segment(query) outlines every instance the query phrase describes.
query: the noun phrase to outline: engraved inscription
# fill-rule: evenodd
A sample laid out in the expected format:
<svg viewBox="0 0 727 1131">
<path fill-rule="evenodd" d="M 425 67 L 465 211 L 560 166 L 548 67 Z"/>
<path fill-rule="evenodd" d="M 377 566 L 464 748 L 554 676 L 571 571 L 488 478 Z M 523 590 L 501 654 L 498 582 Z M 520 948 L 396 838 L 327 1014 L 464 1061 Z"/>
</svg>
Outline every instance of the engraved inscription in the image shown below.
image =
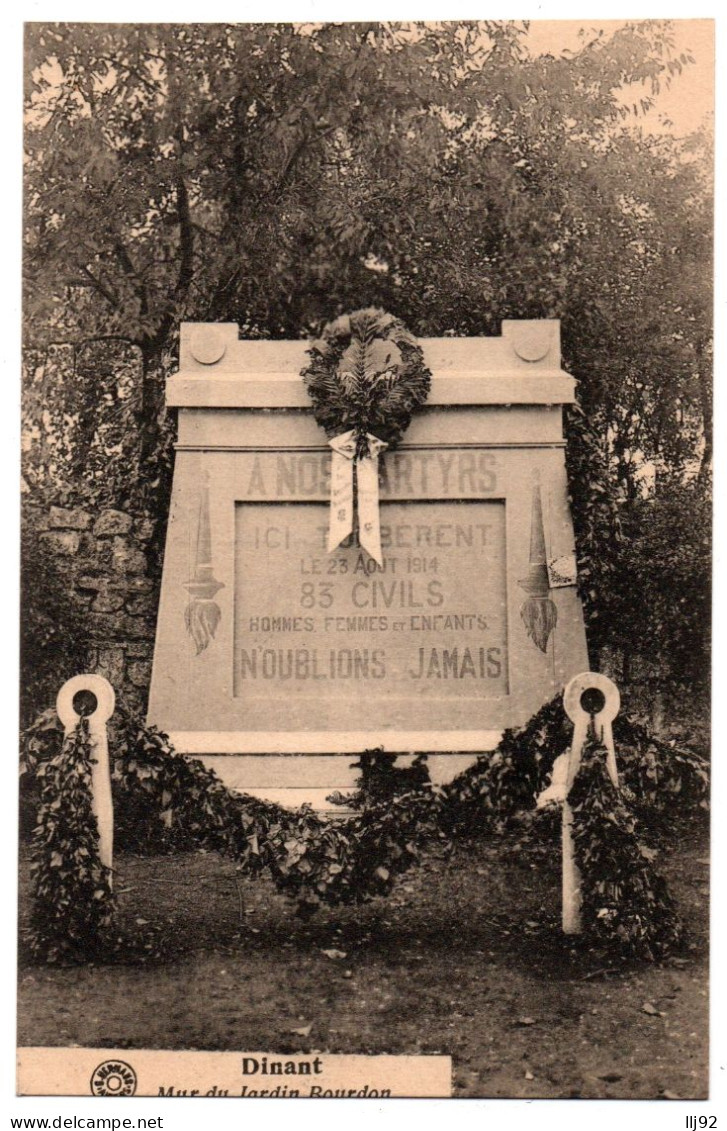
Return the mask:
<svg viewBox="0 0 727 1131">
<path fill-rule="evenodd" d="M 327 506 L 320 503 L 238 503 L 236 508 L 235 695 L 241 698 L 295 697 L 317 699 L 351 695 L 376 701 L 392 695 L 405 698 L 433 697 L 448 700 L 500 697 L 508 693 L 505 549 L 505 505 L 502 501 L 386 502 L 381 503 L 382 567 L 362 549 L 354 533 L 333 554 L 326 553 Z"/>
</svg>

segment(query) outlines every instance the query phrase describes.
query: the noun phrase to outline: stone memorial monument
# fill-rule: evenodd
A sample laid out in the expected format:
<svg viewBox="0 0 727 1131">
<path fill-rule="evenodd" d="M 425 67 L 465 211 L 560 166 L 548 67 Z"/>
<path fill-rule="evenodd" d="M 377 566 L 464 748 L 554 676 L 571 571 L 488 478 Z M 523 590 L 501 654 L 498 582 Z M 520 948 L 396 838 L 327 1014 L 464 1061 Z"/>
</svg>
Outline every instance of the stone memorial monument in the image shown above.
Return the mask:
<svg viewBox="0 0 727 1131">
<path fill-rule="evenodd" d="M 326 795 L 354 787 L 353 755 L 378 745 L 405 758 L 424 750 L 433 781 L 447 781 L 477 757 L 495 746 L 504 728 L 523 723 L 574 675 L 589 668 L 579 599 L 565 473 L 562 406 L 574 400 L 574 380 L 561 369 L 558 321 L 504 321 L 500 338 L 424 339 L 419 342 L 431 379 L 430 395 L 393 452 L 382 443 L 358 473 L 358 520 L 338 544 L 332 536 L 331 492 L 338 501 L 340 453 L 316 422 L 301 373 L 310 361 L 306 341 L 240 341 L 236 324 L 183 324 L 179 372 L 167 382 L 167 405 L 179 409 L 179 429 L 148 719 L 168 732 L 178 751 L 204 757 L 228 785 L 277 801 L 326 808 Z M 362 511 L 366 498 L 378 525 L 378 549 L 365 538 Z M 378 482 L 378 503 L 369 497 Z"/>
</svg>

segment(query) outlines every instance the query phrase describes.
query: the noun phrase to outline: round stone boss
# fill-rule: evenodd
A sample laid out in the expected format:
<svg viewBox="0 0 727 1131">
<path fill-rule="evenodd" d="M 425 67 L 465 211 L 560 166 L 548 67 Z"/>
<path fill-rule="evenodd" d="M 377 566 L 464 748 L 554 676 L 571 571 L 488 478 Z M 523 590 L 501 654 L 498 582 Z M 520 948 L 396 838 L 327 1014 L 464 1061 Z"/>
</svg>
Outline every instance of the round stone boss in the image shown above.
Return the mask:
<svg viewBox="0 0 727 1131">
<path fill-rule="evenodd" d="M 592 716 L 601 723 L 611 723 L 620 710 L 620 694 L 615 684 L 606 676 L 600 673 L 586 672 L 573 677 L 565 688 L 564 695 L 564 708 L 569 718 L 575 723 L 579 720 L 588 722 Z"/>
<path fill-rule="evenodd" d="M 213 326 L 206 326 L 195 329 L 191 337 L 190 346 L 191 352 L 195 360 L 199 363 L 211 366 L 221 360 L 226 351 L 226 345 L 222 333 Z"/>
<path fill-rule="evenodd" d="M 61 722 L 67 731 L 75 728 L 82 714 L 96 723 L 104 723 L 112 716 L 115 706 L 115 695 L 112 685 L 103 677 L 96 674 L 81 674 L 70 679 L 63 685 L 57 697 L 56 710 Z M 92 704 L 90 696 L 94 697 L 96 701 L 95 709 L 83 711 L 84 699 L 90 708 Z"/>
<path fill-rule="evenodd" d="M 525 361 L 532 362 L 540 361 L 549 353 L 552 337 L 552 327 L 548 325 L 522 325 L 514 327 L 512 341 L 513 348 L 518 357 Z"/>
</svg>

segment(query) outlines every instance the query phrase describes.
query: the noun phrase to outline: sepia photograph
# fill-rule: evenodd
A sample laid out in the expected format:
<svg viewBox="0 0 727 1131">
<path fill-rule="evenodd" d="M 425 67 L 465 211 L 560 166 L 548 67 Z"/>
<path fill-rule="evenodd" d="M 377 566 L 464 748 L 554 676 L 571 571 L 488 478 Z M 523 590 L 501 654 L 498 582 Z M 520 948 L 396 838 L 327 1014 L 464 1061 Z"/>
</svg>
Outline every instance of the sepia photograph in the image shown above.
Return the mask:
<svg viewBox="0 0 727 1131">
<path fill-rule="evenodd" d="M 710 754 L 713 405 L 714 20 L 704 19 L 583 20 L 439 20 L 319 22 L 26 22 L 24 36 L 20 753 L 18 881 L 17 1096 L 368 1100 L 372 1099 L 703 1101 L 710 1099 Z"/>
</svg>

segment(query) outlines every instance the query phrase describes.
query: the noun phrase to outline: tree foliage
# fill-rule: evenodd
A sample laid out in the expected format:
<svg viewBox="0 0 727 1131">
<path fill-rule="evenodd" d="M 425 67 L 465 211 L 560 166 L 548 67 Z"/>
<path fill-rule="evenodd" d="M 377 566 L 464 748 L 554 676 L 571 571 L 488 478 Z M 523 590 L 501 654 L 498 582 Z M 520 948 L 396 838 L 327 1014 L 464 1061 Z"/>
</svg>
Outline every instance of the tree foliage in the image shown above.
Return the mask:
<svg viewBox="0 0 727 1131">
<path fill-rule="evenodd" d="M 63 682 L 86 667 L 88 638 L 85 610 L 69 593 L 68 573 L 63 571 L 64 558 L 51 553 L 50 548 L 26 524 L 21 533 L 21 600 L 23 608 L 20 629 L 21 664 L 24 674 L 22 701 L 22 722 L 28 723 L 51 702 Z"/>
<path fill-rule="evenodd" d="M 27 40 L 29 87 L 27 269 L 31 336 L 118 334 L 153 352 L 169 346 L 181 318 L 239 321 L 244 334 L 298 337 L 338 312 L 371 303 L 392 311 L 418 334 L 496 332 L 503 317 L 561 317 L 567 353 L 583 383 L 584 409 L 602 408 L 632 446 L 641 433 L 626 411 L 642 404 L 644 451 L 657 451 L 674 398 L 696 404 L 686 373 L 695 368 L 693 325 L 709 325 L 709 291 L 700 275 L 709 259 L 709 205 L 700 162 L 679 160 L 684 148 L 623 127 L 623 89 L 634 83 L 642 103 L 689 60 L 671 57 L 668 24 L 633 24 L 561 58 L 526 55 L 527 29 L 519 24 L 348 25 L 29 25 Z M 668 359 L 682 371 L 666 402 L 662 388 Z"/>
<path fill-rule="evenodd" d="M 675 684 L 708 686 L 710 670 L 711 563 L 710 559 L 711 503 L 697 482 L 682 483 L 673 474 L 654 499 L 637 498 L 626 508 L 623 519 L 623 544 L 615 566 L 610 603 L 614 615 L 610 619 L 610 637 L 628 659 L 633 650 L 633 633 L 638 631 L 640 651 L 650 657 L 655 674 L 667 675 Z"/>
</svg>

